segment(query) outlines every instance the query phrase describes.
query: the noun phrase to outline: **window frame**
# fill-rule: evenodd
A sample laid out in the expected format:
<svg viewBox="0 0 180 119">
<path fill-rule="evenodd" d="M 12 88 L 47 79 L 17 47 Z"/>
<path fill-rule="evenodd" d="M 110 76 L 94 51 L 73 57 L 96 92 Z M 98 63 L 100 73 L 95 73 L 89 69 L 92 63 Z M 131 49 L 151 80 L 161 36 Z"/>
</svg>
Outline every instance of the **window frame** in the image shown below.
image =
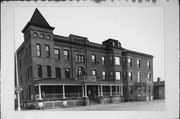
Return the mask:
<svg viewBox="0 0 180 119">
<path fill-rule="evenodd" d="M 115 65 L 120 65 L 121 64 L 120 61 L 120 56 L 115 56 Z M 117 60 L 117 58 L 118 58 L 118 59 Z"/>
<path fill-rule="evenodd" d="M 64 58 L 65 61 L 69 61 L 69 50 L 66 49 L 65 48 L 63 52 Z M 66 55 L 66 53 L 67 53 L 67 54 Z"/>
<path fill-rule="evenodd" d="M 91 56 L 91 61 L 92 63 L 96 63 L 96 56 L 97 55 L 93 54 Z"/>
<path fill-rule="evenodd" d="M 51 66 L 49 65 L 46 66 L 47 70 L 47 77 L 50 78 L 52 77 L 52 73 Z"/>
<path fill-rule="evenodd" d="M 56 78 L 61 78 L 61 68 L 59 67 L 55 67 Z"/>
<path fill-rule="evenodd" d="M 102 71 L 102 80 L 106 80 L 106 71 Z"/>
<path fill-rule="evenodd" d="M 36 56 L 41 57 L 41 44 L 36 44 Z"/>
<path fill-rule="evenodd" d="M 38 77 L 42 78 L 43 77 L 42 70 L 42 65 L 38 64 L 37 67 L 38 72 L 36 73 L 38 73 Z"/>
<path fill-rule="evenodd" d="M 70 77 L 70 68 L 66 68 L 64 69 L 65 73 L 64 71 L 65 75 L 65 78 L 69 79 Z"/>
<path fill-rule="evenodd" d="M 61 60 L 60 59 L 60 49 L 56 48 L 54 48 L 55 59 Z M 56 51 L 57 51 L 57 52 L 56 53 Z"/>
<path fill-rule="evenodd" d="M 116 75 L 116 80 L 119 80 L 120 82 L 121 78 L 121 72 L 120 71 L 116 71 L 115 73 Z M 118 75 L 120 77 L 117 78 Z"/>
</svg>

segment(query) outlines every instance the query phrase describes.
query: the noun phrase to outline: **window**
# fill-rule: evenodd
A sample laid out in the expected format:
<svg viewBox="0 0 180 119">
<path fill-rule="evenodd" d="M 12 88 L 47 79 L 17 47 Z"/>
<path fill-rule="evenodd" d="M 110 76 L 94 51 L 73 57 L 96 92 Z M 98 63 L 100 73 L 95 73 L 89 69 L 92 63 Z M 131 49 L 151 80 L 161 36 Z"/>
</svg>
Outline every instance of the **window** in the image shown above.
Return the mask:
<svg viewBox="0 0 180 119">
<path fill-rule="evenodd" d="M 42 34 L 41 33 L 40 38 L 44 38 L 44 34 Z"/>
<path fill-rule="evenodd" d="M 92 54 L 94 55 L 91 55 L 92 63 L 96 63 L 96 55 Z"/>
<path fill-rule="evenodd" d="M 151 68 L 150 64 L 151 66 L 151 62 L 149 60 L 147 63 L 147 68 L 150 69 Z"/>
<path fill-rule="evenodd" d="M 114 72 L 111 71 L 110 74 L 110 80 L 113 80 L 114 78 Z"/>
<path fill-rule="evenodd" d="M 50 39 L 50 35 L 47 35 L 47 39 Z"/>
<path fill-rule="evenodd" d="M 150 82 L 151 80 L 151 74 L 149 73 L 148 72 L 147 77 L 149 80 Z"/>
<path fill-rule="evenodd" d="M 54 50 L 55 58 L 56 59 L 60 59 L 60 50 L 55 48 Z"/>
<path fill-rule="evenodd" d="M 116 72 L 116 80 L 120 80 L 121 78 L 120 72 Z"/>
<path fill-rule="evenodd" d="M 28 48 L 29 53 L 28 53 L 30 57 L 31 55 L 31 45 L 29 43 Z"/>
<path fill-rule="evenodd" d="M 76 54 L 76 62 L 85 62 L 85 58 L 84 55 Z"/>
<path fill-rule="evenodd" d="M 38 69 L 38 77 L 42 77 L 42 65 L 37 65 Z"/>
<path fill-rule="evenodd" d="M 125 72 L 123 72 L 123 79 L 126 79 L 127 75 L 127 73 Z"/>
<path fill-rule="evenodd" d="M 58 67 L 55 68 L 56 74 L 56 78 L 61 78 L 61 69 Z"/>
<path fill-rule="evenodd" d="M 38 35 L 39 34 L 35 32 L 34 35 L 34 37 L 37 37 Z"/>
<path fill-rule="evenodd" d="M 133 86 L 129 86 L 129 90 L 130 94 L 133 94 Z"/>
<path fill-rule="evenodd" d="M 19 59 L 19 67 L 21 71 L 21 59 Z"/>
<path fill-rule="evenodd" d="M 132 65 L 132 58 L 128 58 L 128 66 L 131 67 Z"/>
<path fill-rule="evenodd" d="M 111 66 L 113 63 L 113 57 L 111 56 L 109 58 Z"/>
<path fill-rule="evenodd" d="M 50 57 L 50 46 L 48 45 L 45 46 L 46 50 L 46 57 Z"/>
<path fill-rule="evenodd" d="M 139 71 L 137 74 L 137 81 L 140 82 L 141 80 L 141 73 Z"/>
<path fill-rule="evenodd" d="M 28 60 L 29 56 L 28 47 L 26 47 L 26 57 Z"/>
<path fill-rule="evenodd" d="M 102 79 L 105 80 L 106 78 L 106 72 L 104 71 L 102 71 Z"/>
<path fill-rule="evenodd" d="M 51 77 L 51 66 L 47 65 L 47 77 Z"/>
<path fill-rule="evenodd" d="M 85 75 L 85 69 L 84 68 L 80 66 L 79 68 L 78 66 L 78 71 L 77 74 L 78 72 L 78 77 L 80 77 Z"/>
<path fill-rule="evenodd" d="M 69 68 L 65 68 L 65 78 L 70 78 L 70 69 Z"/>
<path fill-rule="evenodd" d="M 120 65 L 120 57 L 117 57 L 116 55 L 115 60 L 115 65 Z"/>
<path fill-rule="evenodd" d="M 137 63 L 137 68 L 140 68 L 140 60 L 138 58 Z"/>
<path fill-rule="evenodd" d="M 41 56 L 41 45 L 40 44 L 36 44 L 37 54 L 37 56 Z"/>
<path fill-rule="evenodd" d="M 128 79 L 131 80 L 132 80 L 132 72 L 128 72 Z"/>
<path fill-rule="evenodd" d="M 106 60 L 104 55 L 102 58 L 102 65 L 105 65 L 106 64 Z"/>
<path fill-rule="evenodd" d="M 97 76 L 97 74 L 96 70 L 93 70 L 92 73 L 93 76 Z"/>
<path fill-rule="evenodd" d="M 68 50 L 64 50 L 64 59 L 65 61 L 69 61 L 69 51 Z"/>
<path fill-rule="evenodd" d="M 30 64 L 29 69 L 29 73 L 30 71 L 29 76 L 32 77 L 32 66 Z"/>
<path fill-rule="evenodd" d="M 122 64 L 125 65 L 126 65 L 126 58 L 122 58 Z"/>
<path fill-rule="evenodd" d="M 29 72 L 29 67 L 27 67 L 28 79 L 30 75 Z"/>
</svg>

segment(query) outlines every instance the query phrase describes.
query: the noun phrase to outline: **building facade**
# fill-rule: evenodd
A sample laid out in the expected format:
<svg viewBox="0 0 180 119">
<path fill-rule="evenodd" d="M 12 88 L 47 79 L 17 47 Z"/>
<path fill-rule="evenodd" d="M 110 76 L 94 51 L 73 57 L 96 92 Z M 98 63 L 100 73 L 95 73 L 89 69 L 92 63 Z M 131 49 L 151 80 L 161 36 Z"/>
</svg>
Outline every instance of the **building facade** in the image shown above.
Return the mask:
<svg viewBox="0 0 180 119">
<path fill-rule="evenodd" d="M 71 34 L 67 37 L 53 34 L 54 27 L 51 27 L 38 10 L 36 9 L 30 20 L 27 24 L 22 31 L 24 35 L 24 41 L 18 49 L 17 51 L 18 71 L 18 77 L 20 85 L 23 89 L 23 92 L 21 94 L 21 101 L 26 100 L 37 100 L 46 99 L 50 100 L 57 99 L 74 99 L 86 97 L 86 98 L 99 100 L 101 96 L 101 100 L 110 99 L 107 97 L 112 97 L 116 98 L 118 102 L 125 100 L 125 101 L 138 100 L 147 100 L 152 99 L 153 93 L 153 56 L 151 55 L 133 51 L 121 47 L 121 43 L 117 40 L 113 39 L 109 39 L 105 41 L 100 44 L 90 42 L 87 37 L 84 37 Z"/>
</svg>

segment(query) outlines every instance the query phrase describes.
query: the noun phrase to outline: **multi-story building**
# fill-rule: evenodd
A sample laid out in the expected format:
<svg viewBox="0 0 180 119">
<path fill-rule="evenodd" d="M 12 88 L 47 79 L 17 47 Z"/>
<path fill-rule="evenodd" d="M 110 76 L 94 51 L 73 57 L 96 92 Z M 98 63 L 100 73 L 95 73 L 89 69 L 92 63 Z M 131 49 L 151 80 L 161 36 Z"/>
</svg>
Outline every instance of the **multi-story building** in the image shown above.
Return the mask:
<svg viewBox="0 0 180 119">
<path fill-rule="evenodd" d="M 125 49 L 121 47 L 121 43 L 113 39 L 109 39 L 99 44 L 90 42 L 88 38 L 71 34 L 67 37 L 53 34 L 54 27 L 50 26 L 38 10 L 36 9 L 32 17 L 22 31 L 24 34 L 24 41 L 17 51 L 18 70 L 18 74 L 20 85 L 23 89 L 21 96 L 21 100 L 37 100 L 46 99 L 50 100 L 57 99 L 79 99 L 82 97 L 88 97 L 88 99 L 95 99 L 100 101 L 98 102 L 109 102 L 115 100 L 119 102 L 123 100 L 145 100 L 148 98 L 152 99 L 153 81 L 153 56 L 146 54 Z"/>
</svg>

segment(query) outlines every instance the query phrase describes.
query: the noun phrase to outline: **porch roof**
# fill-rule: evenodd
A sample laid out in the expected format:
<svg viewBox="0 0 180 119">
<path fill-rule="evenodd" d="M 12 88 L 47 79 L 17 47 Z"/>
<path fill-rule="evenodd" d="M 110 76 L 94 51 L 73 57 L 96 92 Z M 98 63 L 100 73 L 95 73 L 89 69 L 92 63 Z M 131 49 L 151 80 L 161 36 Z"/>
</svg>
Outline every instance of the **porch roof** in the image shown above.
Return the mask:
<svg viewBox="0 0 180 119">
<path fill-rule="evenodd" d="M 45 78 L 38 80 L 34 81 L 32 85 L 39 85 L 37 84 L 46 85 L 86 85 L 84 84 L 89 85 L 122 85 L 122 84 L 118 82 L 114 82 L 100 81 L 84 81 L 69 79 L 64 79 L 50 78 Z"/>
</svg>

